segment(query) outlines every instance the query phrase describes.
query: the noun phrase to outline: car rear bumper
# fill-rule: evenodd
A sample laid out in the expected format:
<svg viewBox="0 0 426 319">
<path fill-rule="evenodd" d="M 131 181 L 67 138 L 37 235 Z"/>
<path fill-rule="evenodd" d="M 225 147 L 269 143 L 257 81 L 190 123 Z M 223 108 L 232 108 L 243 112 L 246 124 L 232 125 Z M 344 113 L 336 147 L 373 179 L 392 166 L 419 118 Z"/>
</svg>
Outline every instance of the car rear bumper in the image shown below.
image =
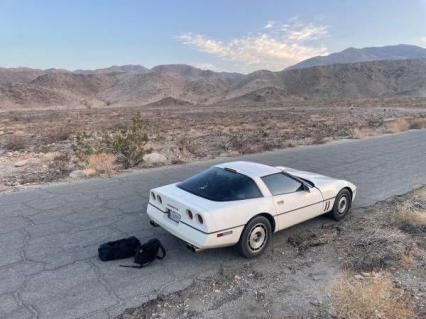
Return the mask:
<svg viewBox="0 0 426 319">
<path fill-rule="evenodd" d="M 239 227 L 223 232 L 225 235 L 220 235 L 222 232 L 207 233 L 199 230 L 183 222 L 178 223 L 170 219 L 167 214 L 158 208 L 148 203 L 147 209 L 147 213 L 150 219 L 160 226 L 162 228 L 191 246 L 196 251 L 212 248 L 222 247 L 234 245 L 238 242 L 243 226 Z"/>
</svg>

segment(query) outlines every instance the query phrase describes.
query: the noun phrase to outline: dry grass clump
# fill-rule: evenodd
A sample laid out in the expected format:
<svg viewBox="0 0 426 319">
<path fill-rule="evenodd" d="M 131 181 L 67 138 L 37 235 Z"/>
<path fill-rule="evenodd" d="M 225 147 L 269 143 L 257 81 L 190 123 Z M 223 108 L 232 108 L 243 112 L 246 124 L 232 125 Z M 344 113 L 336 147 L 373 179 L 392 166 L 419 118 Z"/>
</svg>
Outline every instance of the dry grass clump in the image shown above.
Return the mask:
<svg viewBox="0 0 426 319">
<path fill-rule="evenodd" d="M 384 125 L 384 129 L 386 133 L 394 133 L 406 131 L 410 129 L 419 129 L 426 128 L 426 118 L 422 117 L 418 117 L 414 118 L 402 118 L 390 120 L 385 122 Z"/>
<path fill-rule="evenodd" d="M 422 188 L 415 192 L 412 198 L 396 206 L 394 213 L 392 215 L 392 220 L 394 224 L 402 230 L 411 233 L 422 233 L 426 232 L 426 188 Z"/>
<path fill-rule="evenodd" d="M 323 136 L 319 135 L 315 135 L 311 140 L 311 144 L 324 144 L 330 141 L 330 138 Z"/>
<path fill-rule="evenodd" d="M 390 120 L 385 122 L 384 125 L 384 131 L 387 133 L 394 133 L 406 131 L 410 128 L 409 120 L 404 118 L 400 118 L 398 119 Z"/>
<path fill-rule="evenodd" d="M 414 211 L 407 209 L 402 208 L 395 213 L 393 217 L 396 224 L 401 225 L 399 226 L 403 228 L 410 227 L 410 228 L 417 227 L 425 229 L 426 225 L 426 212 Z"/>
<path fill-rule="evenodd" d="M 410 267 L 414 265 L 419 252 L 416 242 L 408 235 L 401 232 L 400 230 L 391 228 L 380 228 L 369 233 L 363 235 L 352 241 L 350 249 L 348 253 L 349 261 L 349 267 L 357 271 L 375 271 L 394 266 Z"/>
<path fill-rule="evenodd" d="M 375 276 L 364 278 L 358 280 L 346 273 L 337 282 L 333 288 L 332 293 L 332 304 L 337 318 L 344 319 L 367 319 L 365 318 L 389 319 L 414 318 L 415 315 L 406 293 L 401 289 L 394 287 L 390 275 L 383 273 L 376 274 Z"/>
<path fill-rule="evenodd" d="M 426 128 L 426 118 L 422 118 L 424 117 L 420 118 L 415 118 L 410 120 L 409 123 L 409 129 L 421 129 Z"/>
<path fill-rule="evenodd" d="M 410 129 L 419 129 L 426 128 L 426 118 L 420 117 L 415 118 L 404 118 L 390 119 L 386 120 L 381 124 L 377 127 L 377 123 L 371 123 L 371 125 L 353 128 L 349 132 L 352 138 L 360 139 L 371 136 L 375 136 L 384 133 L 395 133 L 402 132 L 406 131 Z"/>
<path fill-rule="evenodd" d="M 422 187 L 422 188 L 416 190 L 415 193 L 415 198 L 418 200 L 426 202 L 426 187 Z"/>
<path fill-rule="evenodd" d="M 379 134 L 379 133 L 376 128 L 366 127 L 360 127 L 358 128 L 354 128 L 350 130 L 350 134 L 352 138 L 359 139 L 360 139 L 371 136 L 375 136 Z"/>
<path fill-rule="evenodd" d="M 93 154 L 88 157 L 88 168 L 94 170 L 96 173 L 96 175 L 107 174 L 105 175 L 111 176 L 114 171 L 115 167 L 114 166 L 116 159 L 116 157 L 112 154 L 102 153 L 98 153 L 100 154 Z"/>
</svg>

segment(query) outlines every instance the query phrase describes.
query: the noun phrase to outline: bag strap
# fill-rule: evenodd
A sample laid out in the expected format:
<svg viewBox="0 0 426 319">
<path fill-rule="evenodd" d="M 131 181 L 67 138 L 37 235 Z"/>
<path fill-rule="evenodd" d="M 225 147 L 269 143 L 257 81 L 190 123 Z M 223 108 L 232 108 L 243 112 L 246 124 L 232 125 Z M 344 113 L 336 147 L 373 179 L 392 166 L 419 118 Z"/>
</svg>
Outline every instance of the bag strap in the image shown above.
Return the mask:
<svg viewBox="0 0 426 319">
<path fill-rule="evenodd" d="M 141 265 L 137 266 L 133 265 L 119 265 L 120 267 L 131 268 L 135 268 L 139 269 L 144 267 L 146 265 Z"/>
<path fill-rule="evenodd" d="M 166 256 L 166 251 L 164 247 L 161 243 L 162 242 L 158 242 L 159 247 L 162 253 L 162 256 L 158 256 L 157 254 L 156 258 L 161 260 L 162 259 Z"/>
</svg>

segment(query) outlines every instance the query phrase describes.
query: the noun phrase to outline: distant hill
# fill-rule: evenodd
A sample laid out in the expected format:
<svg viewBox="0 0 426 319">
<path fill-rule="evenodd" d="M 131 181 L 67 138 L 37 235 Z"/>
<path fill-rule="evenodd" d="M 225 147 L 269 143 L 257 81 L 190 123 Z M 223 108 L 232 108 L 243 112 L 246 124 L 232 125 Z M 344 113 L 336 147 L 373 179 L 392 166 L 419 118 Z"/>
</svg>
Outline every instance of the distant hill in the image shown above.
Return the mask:
<svg viewBox="0 0 426 319">
<path fill-rule="evenodd" d="M 77 70 L 73 71 L 73 73 L 80 74 L 95 74 L 116 73 L 144 73 L 149 72 L 149 69 L 143 66 L 139 65 L 123 65 L 121 66 L 111 66 L 111 67 L 92 70 Z"/>
<path fill-rule="evenodd" d="M 0 84 L 0 108 L 29 108 L 50 106 L 73 107 L 94 107 L 142 105 L 158 106 L 195 104 L 210 105 L 219 103 L 231 106 L 261 103 L 280 104 L 299 99 L 345 99 L 401 97 L 426 97 L 426 59 L 379 60 L 378 61 L 327 65 L 285 70 L 278 72 L 262 70 L 245 75 L 236 73 L 216 72 L 203 70 L 187 65 L 168 65 L 158 66 L 146 71 L 138 68 L 122 68 L 123 72 L 103 72 L 80 73 L 57 70 L 0 69 L 0 78 L 4 77 Z"/>
<path fill-rule="evenodd" d="M 319 56 L 307 59 L 292 66 L 286 69 L 295 69 L 306 68 L 314 66 L 338 64 L 342 64 L 362 62 L 366 62 L 384 60 L 393 60 L 416 59 L 426 59 L 426 49 L 421 47 L 412 45 L 401 44 L 399 45 L 394 45 L 379 47 L 370 47 L 359 49 L 353 48 L 349 48 L 342 51 L 325 56 Z"/>
<path fill-rule="evenodd" d="M 49 69 L 45 70 L 28 68 L 21 67 L 19 68 L 0 68 L 0 84 L 17 83 L 25 83 L 30 82 L 39 76 L 44 74 L 59 73 L 65 73 L 69 71 L 61 69 Z"/>
</svg>

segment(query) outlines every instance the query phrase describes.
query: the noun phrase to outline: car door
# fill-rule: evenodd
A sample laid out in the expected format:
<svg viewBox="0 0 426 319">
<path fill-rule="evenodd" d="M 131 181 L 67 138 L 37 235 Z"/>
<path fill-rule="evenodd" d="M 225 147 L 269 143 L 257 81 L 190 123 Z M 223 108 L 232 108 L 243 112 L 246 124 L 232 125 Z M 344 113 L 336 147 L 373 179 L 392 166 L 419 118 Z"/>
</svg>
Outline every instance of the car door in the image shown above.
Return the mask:
<svg viewBox="0 0 426 319">
<path fill-rule="evenodd" d="M 321 193 L 317 188 L 302 184 L 302 182 L 284 173 L 278 173 L 262 177 L 263 181 L 272 194 L 272 199 L 274 203 L 276 211 L 275 216 L 277 230 L 283 229 L 294 225 L 322 214 L 323 212 L 323 198 Z"/>
</svg>

